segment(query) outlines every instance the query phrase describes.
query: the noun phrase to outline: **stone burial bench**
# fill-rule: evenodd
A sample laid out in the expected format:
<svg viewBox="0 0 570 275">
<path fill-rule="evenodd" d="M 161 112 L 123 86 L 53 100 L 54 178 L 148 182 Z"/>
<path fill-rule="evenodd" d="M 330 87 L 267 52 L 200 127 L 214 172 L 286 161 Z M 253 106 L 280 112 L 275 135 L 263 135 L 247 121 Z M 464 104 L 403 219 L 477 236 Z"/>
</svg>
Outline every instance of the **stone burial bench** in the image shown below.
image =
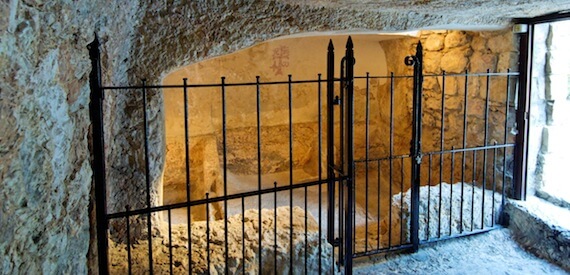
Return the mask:
<svg viewBox="0 0 570 275">
<path fill-rule="evenodd" d="M 274 274 L 276 269 L 279 274 L 288 274 L 290 270 L 296 274 L 305 274 L 305 262 L 307 267 L 307 274 L 318 274 L 320 261 L 322 273 L 332 273 L 333 267 L 333 247 L 326 241 L 326 234 L 322 233 L 319 247 L 319 238 L 318 223 L 311 214 L 296 206 L 291 209 L 287 206 L 274 209 L 261 209 L 261 270 L 259 262 L 260 233 L 259 228 L 259 211 L 255 209 L 246 210 L 243 216 L 239 214 L 228 217 L 227 223 L 228 233 L 228 261 L 225 261 L 225 230 L 224 220 L 204 221 L 192 222 L 190 227 L 192 274 L 225 274 L 226 263 L 230 274 L 240 274 L 244 271 L 248 274 Z M 172 267 L 174 273 L 188 274 L 188 228 L 184 225 L 173 225 L 171 229 L 172 240 L 168 239 L 168 226 L 165 222 L 159 234 L 153 238 L 153 267 L 155 273 L 167 273 L 170 269 L 170 246 L 172 250 Z M 128 270 L 127 250 L 125 244 L 121 244 L 110 241 L 109 249 L 110 273 L 125 274 Z M 133 274 L 148 272 L 148 240 L 141 240 L 131 246 L 131 266 Z M 293 215 L 292 236 L 290 221 L 291 213 Z M 293 265 L 291 270 L 290 260 L 293 256 Z M 209 225 L 209 239 L 206 233 Z M 293 247 L 289 246 L 292 237 Z M 208 268 L 208 249 L 209 251 L 209 271 Z"/>
</svg>

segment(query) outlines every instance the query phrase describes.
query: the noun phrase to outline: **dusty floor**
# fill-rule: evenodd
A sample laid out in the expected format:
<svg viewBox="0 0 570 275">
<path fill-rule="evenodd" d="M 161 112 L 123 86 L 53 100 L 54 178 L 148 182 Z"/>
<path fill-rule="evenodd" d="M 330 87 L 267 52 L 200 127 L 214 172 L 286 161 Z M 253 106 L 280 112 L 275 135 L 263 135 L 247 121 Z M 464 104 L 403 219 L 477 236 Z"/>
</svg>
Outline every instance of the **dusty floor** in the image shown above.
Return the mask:
<svg viewBox="0 0 570 275">
<path fill-rule="evenodd" d="M 559 267 L 545 260 L 538 258 L 522 249 L 511 237 L 509 229 L 499 229 L 486 233 L 422 246 L 416 254 L 404 254 L 380 255 L 368 258 L 355 259 L 354 274 L 570 274 Z"/>
</svg>

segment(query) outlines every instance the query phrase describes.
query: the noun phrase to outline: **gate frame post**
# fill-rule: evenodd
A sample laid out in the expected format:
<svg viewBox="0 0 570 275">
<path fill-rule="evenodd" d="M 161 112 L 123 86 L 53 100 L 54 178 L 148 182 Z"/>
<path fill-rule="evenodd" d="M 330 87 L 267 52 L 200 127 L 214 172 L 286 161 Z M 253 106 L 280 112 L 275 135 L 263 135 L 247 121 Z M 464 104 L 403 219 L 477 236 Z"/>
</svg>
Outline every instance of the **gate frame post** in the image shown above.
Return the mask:
<svg viewBox="0 0 570 275">
<path fill-rule="evenodd" d="M 529 133 L 530 94 L 532 73 L 532 61 L 531 59 L 533 50 L 534 24 L 529 24 L 527 32 L 519 34 L 520 39 L 519 43 L 519 83 L 518 96 L 516 115 L 516 124 L 517 134 L 515 138 L 513 182 L 513 190 L 512 197 L 517 200 L 526 200 L 527 178 L 528 137 Z"/>
<path fill-rule="evenodd" d="M 98 269 L 100 274 L 108 274 L 108 257 L 107 253 L 108 245 L 108 223 L 107 218 L 105 158 L 104 145 L 103 112 L 103 102 L 104 96 L 101 81 L 101 67 L 99 41 L 97 34 L 95 33 L 94 41 L 87 45 L 91 62 L 92 69 L 89 76 L 90 90 L 91 90 L 89 107 L 92 130 L 92 144 L 91 148 L 92 158 L 93 182 L 95 191 L 95 206 L 96 214 Z"/>
<path fill-rule="evenodd" d="M 335 195 L 335 183 L 334 179 L 335 175 L 334 170 L 334 66 L 335 59 L 332 38 L 329 42 L 327 56 L 327 192 L 328 202 L 327 217 L 328 215 L 327 224 L 327 239 L 330 244 L 334 245 L 335 240 L 334 225 Z"/>
<path fill-rule="evenodd" d="M 346 88 L 344 90 L 346 94 L 345 123 L 346 146 L 344 146 L 346 151 L 344 165 L 344 170 L 347 178 L 346 182 L 347 192 L 347 204 L 345 212 L 345 233 L 344 237 L 345 249 L 345 274 L 349 275 L 352 274 L 353 262 L 353 236 L 355 191 L 354 188 L 354 127 L 354 69 L 355 61 L 353 47 L 353 43 L 351 38 L 349 35 L 346 46 L 346 56 L 345 54 L 346 70 L 345 82 Z"/>
<path fill-rule="evenodd" d="M 413 56 L 407 56 L 405 59 L 405 64 L 414 67 L 413 86 L 413 96 L 412 131 L 411 152 L 410 154 L 412 158 L 411 169 L 412 176 L 411 189 L 411 205 L 410 240 L 412 243 L 412 252 L 417 252 L 419 248 L 419 205 L 420 181 L 422 156 L 422 103 L 423 69 L 423 48 L 420 40 L 416 48 L 416 54 Z"/>
</svg>

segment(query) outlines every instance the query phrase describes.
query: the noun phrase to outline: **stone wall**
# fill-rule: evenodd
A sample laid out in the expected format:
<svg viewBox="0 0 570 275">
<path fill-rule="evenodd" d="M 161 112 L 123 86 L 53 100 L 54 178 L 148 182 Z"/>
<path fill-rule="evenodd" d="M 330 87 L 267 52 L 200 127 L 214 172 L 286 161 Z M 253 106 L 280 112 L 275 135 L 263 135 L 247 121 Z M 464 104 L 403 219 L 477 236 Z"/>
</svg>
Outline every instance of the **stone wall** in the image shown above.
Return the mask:
<svg viewBox="0 0 570 275">
<path fill-rule="evenodd" d="M 64 273 L 87 274 L 87 255 L 90 244 L 90 232 L 93 228 L 90 224 L 90 191 L 92 187 L 92 176 L 89 147 L 89 81 L 90 63 L 86 45 L 93 40 L 93 33 L 97 32 L 104 42 L 105 75 L 108 83 L 126 81 L 126 71 L 131 65 L 128 57 L 131 53 L 130 40 L 136 24 L 131 18 L 137 17 L 138 5 L 136 1 L 127 4 L 120 1 L 105 3 L 89 1 L 3 1 L 0 5 L 0 80 L 0 196 L 0 226 L 2 232 L 0 242 L 0 274 L 30 273 Z"/>
<path fill-rule="evenodd" d="M 444 149 L 463 148 L 464 117 L 467 119 L 466 138 L 465 143 L 467 147 L 474 147 L 515 142 L 511 129 L 514 125 L 515 113 L 514 104 L 517 78 L 512 78 L 509 91 L 505 77 L 470 76 L 465 86 L 465 76 L 452 76 L 468 72 L 472 74 L 483 73 L 487 71 L 505 73 L 508 69 L 517 72 L 517 44 L 510 30 L 491 32 L 473 32 L 455 31 L 426 33 L 422 35 L 425 50 L 424 68 L 427 75 L 424 79 L 424 105 L 423 150 L 428 152 L 441 150 L 441 101 L 443 86 L 442 77 L 433 77 L 428 74 L 439 74 L 444 71 L 451 76 L 446 77 L 445 89 L 444 138 Z M 457 153 L 454 179 L 448 178 L 443 181 L 454 182 L 464 177 L 466 181 L 476 180 L 480 185 L 482 181 L 493 182 L 493 161 L 497 165 L 495 169 L 499 174 L 503 171 L 502 150 L 497 150 L 498 158 L 493 160 L 491 149 L 487 154 L 487 179 L 483 179 L 484 156 L 483 152 L 478 152 L 476 164 L 477 170 L 475 177 L 471 175 L 473 168 L 473 154 L 466 154 L 467 169 L 462 177 L 461 160 Z M 488 123 L 485 127 L 486 101 L 488 101 Z M 443 174 L 451 175 L 448 167 Z M 465 104 L 465 92 L 467 88 L 467 104 Z M 502 187 L 502 176 L 497 185 Z M 448 154 L 446 162 L 450 163 L 451 158 Z M 507 94 L 510 106 L 506 107 Z M 507 129 L 504 120 L 508 120 Z M 511 162 L 512 156 L 506 161 Z M 506 151 L 512 154 L 512 149 Z M 485 133 L 487 140 L 485 145 Z M 507 118 L 506 109 L 509 113 Z"/>
</svg>

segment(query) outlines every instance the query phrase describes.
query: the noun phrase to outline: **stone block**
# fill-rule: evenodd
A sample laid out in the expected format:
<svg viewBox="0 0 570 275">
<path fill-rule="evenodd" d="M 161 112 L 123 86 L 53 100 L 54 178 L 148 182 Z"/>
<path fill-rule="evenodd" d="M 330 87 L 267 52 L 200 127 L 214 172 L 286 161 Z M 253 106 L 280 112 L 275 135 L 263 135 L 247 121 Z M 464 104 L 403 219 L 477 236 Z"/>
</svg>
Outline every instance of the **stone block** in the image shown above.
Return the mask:
<svg viewBox="0 0 570 275">
<path fill-rule="evenodd" d="M 441 59 L 441 69 L 449 73 L 460 73 L 465 71 L 470 60 L 465 56 L 465 52 L 462 50 L 451 50 L 443 55 Z"/>
<path fill-rule="evenodd" d="M 271 274 L 275 270 L 297 274 L 305 272 L 305 264 L 289 265 L 291 256 L 294 263 L 307 263 L 307 271 L 311 273 L 319 273 L 319 260 L 323 274 L 331 274 L 338 270 L 333 261 L 333 249 L 326 239 L 324 234 L 319 235 L 319 227 L 317 222 L 311 214 L 298 207 L 279 207 L 275 209 L 247 210 L 242 214 L 229 216 L 227 221 L 228 245 L 228 261 L 225 257 L 225 241 L 226 223 L 222 220 L 212 220 L 207 225 L 205 221 L 194 222 L 190 224 L 191 233 L 189 241 L 187 225 L 172 225 L 172 240 L 165 236 L 156 236 L 153 240 L 153 268 L 155 273 L 168 273 L 170 268 L 169 252 L 172 248 L 173 268 L 175 273 L 207 274 L 208 270 L 212 273 L 224 273 L 227 266 L 230 275 L 243 272 L 261 274 Z M 110 256 L 110 273 L 124 273 L 128 272 L 126 247 L 124 243 L 116 243 L 111 241 L 109 246 Z M 148 271 L 148 240 L 142 240 L 131 247 L 133 273 L 142 273 Z M 188 263 L 188 248 L 192 251 L 192 258 L 191 267 Z M 164 231 L 168 224 L 162 224 Z M 292 237 L 293 247 L 289 244 Z M 290 216 L 294 221 L 290 225 Z M 261 267 L 259 263 L 260 257 L 262 261 Z M 261 217 L 261 229 L 259 226 Z"/>
<path fill-rule="evenodd" d="M 471 37 L 467 32 L 463 31 L 450 31 L 445 37 L 445 48 L 448 49 L 463 46 L 471 42 Z"/>
<path fill-rule="evenodd" d="M 476 52 L 471 56 L 470 61 L 469 71 L 472 73 L 482 73 L 487 71 L 488 68 L 492 73 L 496 70 L 497 66 L 497 56 L 494 54 L 485 54 L 478 52 Z"/>
<path fill-rule="evenodd" d="M 512 42 L 512 33 L 508 32 L 505 32 L 505 33 L 489 38 L 487 42 L 487 45 L 490 50 L 495 53 L 500 53 L 509 52 L 514 50 L 514 46 Z"/>
<path fill-rule="evenodd" d="M 441 68 L 441 60 L 443 56 L 444 55 L 440 52 L 428 52 L 424 53 L 424 60 L 423 68 L 425 72 L 425 73 L 429 73 L 440 74 L 442 69 Z"/>
<path fill-rule="evenodd" d="M 443 49 L 446 38 L 444 35 L 436 34 L 432 34 L 428 36 L 423 44 L 425 50 L 430 51 L 438 51 Z"/>
</svg>

